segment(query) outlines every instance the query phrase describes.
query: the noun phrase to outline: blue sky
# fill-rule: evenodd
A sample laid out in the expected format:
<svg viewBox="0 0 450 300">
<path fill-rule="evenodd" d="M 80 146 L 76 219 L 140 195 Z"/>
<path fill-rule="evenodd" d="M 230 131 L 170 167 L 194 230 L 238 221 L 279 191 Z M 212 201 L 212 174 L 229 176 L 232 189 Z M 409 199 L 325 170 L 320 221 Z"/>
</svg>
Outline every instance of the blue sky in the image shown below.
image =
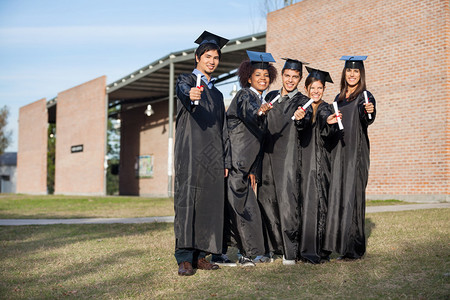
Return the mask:
<svg viewBox="0 0 450 300">
<path fill-rule="evenodd" d="M 193 42 L 204 29 L 231 39 L 267 30 L 261 0 L 197 1 L 107 0 L 0 0 L 0 107 L 8 106 L 10 113 L 7 130 L 13 130 L 12 142 L 6 151 L 17 151 L 18 131 L 18 112 L 20 107 L 43 98 L 52 99 L 59 92 L 106 74 L 108 84 L 155 60 L 172 52 L 195 47 Z"/>
</svg>

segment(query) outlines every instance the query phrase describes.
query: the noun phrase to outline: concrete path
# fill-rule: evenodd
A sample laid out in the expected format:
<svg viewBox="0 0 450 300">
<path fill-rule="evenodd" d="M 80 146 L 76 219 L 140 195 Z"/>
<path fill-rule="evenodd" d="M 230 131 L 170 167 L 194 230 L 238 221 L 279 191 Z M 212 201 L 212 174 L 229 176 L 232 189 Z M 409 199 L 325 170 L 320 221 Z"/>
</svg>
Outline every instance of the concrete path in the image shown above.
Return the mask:
<svg viewBox="0 0 450 300">
<path fill-rule="evenodd" d="M 170 223 L 174 221 L 174 216 L 167 216 L 165 217 L 156 217 L 134 218 L 93 218 L 71 219 L 0 219 L 0 226 L 4 225 L 9 226 L 32 225 L 42 225 L 65 224 L 106 224 L 121 223 L 125 224 L 140 223 L 148 223 L 161 222 Z"/>
<path fill-rule="evenodd" d="M 9 226 L 32 225 L 42 225 L 65 224 L 107 224 L 120 223 L 124 224 L 141 223 L 148 223 L 161 222 L 170 223 L 174 221 L 174 216 L 169 216 L 165 217 L 156 217 L 134 218 L 94 218 L 72 219 L 0 219 L 0 226 Z M 425 204 L 390 205 L 382 206 L 370 206 L 366 208 L 366 213 L 391 212 L 410 210 L 442 208 L 450 208 L 450 203 L 427 203 Z"/>
<path fill-rule="evenodd" d="M 366 207 L 366 213 L 390 212 L 393 212 L 409 210 L 427 209 L 442 208 L 450 208 L 450 203 L 425 203 L 421 204 L 414 204 L 396 205 L 376 206 L 372 206 Z"/>
</svg>

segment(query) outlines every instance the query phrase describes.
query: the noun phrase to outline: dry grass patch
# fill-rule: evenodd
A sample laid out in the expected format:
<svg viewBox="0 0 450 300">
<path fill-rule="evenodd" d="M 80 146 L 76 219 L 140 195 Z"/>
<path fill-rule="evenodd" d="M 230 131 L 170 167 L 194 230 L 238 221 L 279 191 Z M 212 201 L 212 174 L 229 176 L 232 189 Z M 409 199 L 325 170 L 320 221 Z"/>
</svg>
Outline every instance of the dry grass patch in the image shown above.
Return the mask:
<svg viewBox="0 0 450 300">
<path fill-rule="evenodd" d="M 338 263 L 334 259 L 329 263 L 320 265 L 300 264 L 293 266 L 282 266 L 280 258 L 271 264 L 258 265 L 254 268 L 223 268 L 217 271 L 199 271 L 193 276 L 184 278 L 177 275 L 177 268 L 174 256 L 173 224 L 114 224 L 94 225 L 0 226 L 0 295 L 7 299 L 23 299 L 27 298 L 50 299 L 68 298 L 83 299 L 212 299 L 432 299 L 448 299 L 450 295 L 449 258 L 450 250 L 449 209 L 434 209 L 386 213 L 376 213 L 367 215 L 368 253 L 364 260 Z M 233 257 L 236 251 L 232 249 Z"/>
</svg>

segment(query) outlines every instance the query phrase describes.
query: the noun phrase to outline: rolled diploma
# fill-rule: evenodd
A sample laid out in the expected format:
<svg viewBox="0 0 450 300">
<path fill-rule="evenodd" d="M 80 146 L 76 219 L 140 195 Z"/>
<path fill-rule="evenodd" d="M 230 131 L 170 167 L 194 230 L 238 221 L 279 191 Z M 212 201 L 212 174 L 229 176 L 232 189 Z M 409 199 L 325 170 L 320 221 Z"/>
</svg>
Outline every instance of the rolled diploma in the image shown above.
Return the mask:
<svg viewBox="0 0 450 300">
<path fill-rule="evenodd" d="M 197 74 L 196 86 L 199 90 L 201 87 L 201 74 Z M 194 105 L 199 105 L 199 100 L 195 100 L 194 103 Z"/>
<path fill-rule="evenodd" d="M 302 107 L 301 107 L 305 112 L 306 110 L 314 101 L 315 100 L 311 99 Z M 293 120 L 295 120 L 295 115 L 294 115 L 290 118 Z"/>
<path fill-rule="evenodd" d="M 280 98 L 280 94 L 278 94 L 274 99 L 269 102 L 270 106 L 272 106 L 275 101 L 276 101 Z M 262 111 L 261 111 L 257 114 L 260 116 L 262 115 Z"/>
<path fill-rule="evenodd" d="M 364 91 L 363 93 L 364 95 L 366 105 L 368 103 L 369 103 L 367 92 L 368 91 Z M 372 119 L 372 117 L 370 113 L 368 113 L 368 118 L 371 119 Z"/>
<path fill-rule="evenodd" d="M 338 116 L 337 118 L 339 129 L 342 130 L 344 129 L 341 119 L 340 115 L 339 115 L 337 102 L 333 102 L 333 105 L 336 116 Z"/>
</svg>

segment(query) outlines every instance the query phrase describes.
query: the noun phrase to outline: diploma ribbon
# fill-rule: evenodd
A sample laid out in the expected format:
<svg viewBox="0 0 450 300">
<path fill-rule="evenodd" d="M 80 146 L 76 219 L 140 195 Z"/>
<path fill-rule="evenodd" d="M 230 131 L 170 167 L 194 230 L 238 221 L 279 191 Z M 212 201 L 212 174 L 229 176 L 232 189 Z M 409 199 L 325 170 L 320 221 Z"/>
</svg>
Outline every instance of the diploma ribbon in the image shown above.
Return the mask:
<svg viewBox="0 0 450 300">
<path fill-rule="evenodd" d="M 309 99 L 309 101 L 304 105 L 302 106 L 304 107 L 300 107 L 302 110 L 306 112 L 306 110 L 314 101 L 313 99 Z M 290 118 L 293 120 L 295 120 L 295 115 L 294 115 Z"/>
</svg>

